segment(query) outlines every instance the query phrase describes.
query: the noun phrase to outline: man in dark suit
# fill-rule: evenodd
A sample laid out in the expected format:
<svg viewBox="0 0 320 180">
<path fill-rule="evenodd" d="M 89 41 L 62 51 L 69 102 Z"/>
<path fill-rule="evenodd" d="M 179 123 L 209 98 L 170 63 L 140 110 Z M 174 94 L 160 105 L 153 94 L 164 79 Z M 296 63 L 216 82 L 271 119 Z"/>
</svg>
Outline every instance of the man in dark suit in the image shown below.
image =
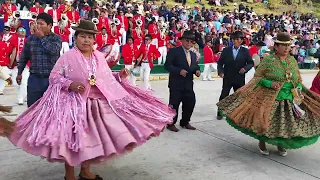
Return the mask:
<svg viewBox="0 0 320 180">
<path fill-rule="evenodd" d="M 181 102 L 182 102 L 182 117 L 180 121 L 180 126 L 186 129 L 193 130 L 197 129 L 189 124 L 191 116 L 192 115 L 196 100 L 195 98 L 195 94 L 193 90 L 193 80 L 194 74 L 199 77 L 201 75 L 200 71 L 200 67 L 196 61 L 196 54 L 190 51 L 191 46 L 192 47 L 195 40 L 195 34 L 191 31 L 185 31 L 180 39 L 182 44 L 182 46 L 175 48 L 170 49 L 167 55 L 167 59 L 164 65 L 165 69 L 169 72 L 169 84 L 168 86 L 170 90 L 169 104 L 175 109 L 177 114 L 174 118 L 173 124 L 167 126 L 167 129 L 178 133 L 179 129 L 174 125 L 177 121 L 178 114 L 178 110 Z"/>
<path fill-rule="evenodd" d="M 234 92 L 238 89 L 245 85 L 245 73 L 249 71 L 254 65 L 254 63 L 251 57 L 248 49 L 241 46 L 243 42 L 244 35 L 241 31 L 237 31 L 232 35 L 233 43 L 233 47 L 228 47 L 223 49 L 221 56 L 218 62 L 218 73 L 221 78 L 223 78 L 223 84 L 221 94 L 219 100 L 223 99 L 229 95 L 231 88 L 233 88 Z M 222 117 L 218 111 L 217 115 L 217 119 L 221 121 Z"/>
</svg>

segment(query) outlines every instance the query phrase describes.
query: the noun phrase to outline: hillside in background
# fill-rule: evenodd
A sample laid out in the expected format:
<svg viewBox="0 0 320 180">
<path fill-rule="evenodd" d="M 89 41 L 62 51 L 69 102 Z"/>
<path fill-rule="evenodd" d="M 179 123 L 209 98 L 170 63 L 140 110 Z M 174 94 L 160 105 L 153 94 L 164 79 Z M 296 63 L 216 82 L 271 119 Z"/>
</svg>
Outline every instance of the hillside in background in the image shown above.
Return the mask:
<svg viewBox="0 0 320 180">
<path fill-rule="evenodd" d="M 268 6 L 262 3 L 243 3 L 251 7 L 254 7 L 255 12 L 258 14 L 280 14 L 283 12 L 292 11 L 292 12 L 296 11 L 300 13 L 313 13 L 318 17 L 320 17 L 320 0 L 307 1 L 305 0 L 291 0 L 292 4 L 293 5 L 289 5 L 285 3 L 284 4 L 285 0 L 269 0 L 269 4 Z M 237 3 L 238 4 L 242 1 L 238 0 L 234 0 L 234 2 L 228 2 L 228 6 L 220 7 L 218 8 L 223 9 L 234 9 L 233 3 Z M 196 3 L 195 4 L 196 0 L 187 0 L 187 5 L 190 6 L 200 5 Z M 168 4 L 170 8 L 171 7 L 176 3 L 174 0 L 166 0 L 167 6 Z M 207 0 L 202 0 L 206 8 L 215 7 L 209 5 Z M 301 1 L 300 3 L 298 2 Z"/>
</svg>

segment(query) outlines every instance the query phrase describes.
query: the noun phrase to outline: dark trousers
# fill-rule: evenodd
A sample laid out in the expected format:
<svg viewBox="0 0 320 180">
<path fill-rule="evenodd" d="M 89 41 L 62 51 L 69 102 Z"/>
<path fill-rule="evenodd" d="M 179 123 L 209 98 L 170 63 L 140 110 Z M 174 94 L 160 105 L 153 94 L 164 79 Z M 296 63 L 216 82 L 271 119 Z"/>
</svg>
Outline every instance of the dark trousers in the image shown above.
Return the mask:
<svg viewBox="0 0 320 180">
<path fill-rule="evenodd" d="M 189 90 L 183 89 L 173 89 L 171 88 L 170 90 L 169 103 L 176 111 L 176 115 L 173 120 L 175 121 L 173 123 L 174 125 L 177 121 L 179 108 L 181 101 L 182 103 L 182 117 L 180 121 L 180 125 L 183 126 L 188 125 L 194 109 L 196 101 L 195 94 L 193 90 L 194 89 Z"/>
<path fill-rule="evenodd" d="M 221 94 L 219 100 L 219 101 L 223 99 L 228 96 L 229 96 L 231 88 L 233 88 L 234 92 L 235 92 L 240 88 L 245 85 L 245 80 L 244 78 L 242 82 L 242 80 L 237 82 L 233 82 L 232 79 L 228 79 L 224 78 L 223 80 L 223 84 Z M 217 113 L 218 117 L 220 115 L 219 112 Z"/>
<path fill-rule="evenodd" d="M 23 10 L 24 7 L 26 7 L 29 11 L 32 6 L 32 4 L 27 0 L 16 0 L 16 4 L 20 4 L 20 10 Z"/>
<path fill-rule="evenodd" d="M 47 89 L 49 85 L 49 78 L 47 77 L 42 77 L 32 74 L 29 77 L 28 81 L 27 92 L 27 103 L 28 107 L 29 107 L 42 97 L 44 93 Z"/>
</svg>

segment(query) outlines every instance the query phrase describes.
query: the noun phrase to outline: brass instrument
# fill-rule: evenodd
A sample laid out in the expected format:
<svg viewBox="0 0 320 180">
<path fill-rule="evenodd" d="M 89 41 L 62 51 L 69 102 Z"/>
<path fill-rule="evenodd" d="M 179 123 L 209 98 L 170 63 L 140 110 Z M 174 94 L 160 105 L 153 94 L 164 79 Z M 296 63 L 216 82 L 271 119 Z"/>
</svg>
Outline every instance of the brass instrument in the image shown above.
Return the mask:
<svg viewBox="0 0 320 180">
<path fill-rule="evenodd" d="M 64 7 L 66 8 L 62 11 L 62 14 L 64 14 L 68 12 L 69 11 L 71 11 L 71 6 L 72 5 L 68 4 Z"/>
<path fill-rule="evenodd" d="M 187 23 L 184 23 L 183 25 L 183 29 L 186 30 L 190 29 L 189 28 Z"/>
<path fill-rule="evenodd" d="M 121 22 L 120 21 L 118 18 L 114 18 L 114 22 L 116 26 L 120 25 Z"/>
<path fill-rule="evenodd" d="M 96 25 L 100 23 L 99 22 L 98 18 L 92 18 L 92 22 Z"/>
<path fill-rule="evenodd" d="M 21 16 L 19 11 L 15 11 L 13 14 L 13 15 L 16 19 L 20 19 Z"/>
<path fill-rule="evenodd" d="M 137 19 L 136 21 L 136 25 L 139 27 L 140 27 L 144 24 L 143 23 L 141 19 Z"/>
<path fill-rule="evenodd" d="M 30 17 L 31 15 L 31 20 L 35 21 L 37 18 L 38 14 L 34 12 L 31 12 Z"/>
<path fill-rule="evenodd" d="M 58 25 L 61 30 L 65 28 L 68 24 L 68 18 L 64 13 L 61 17 L 61 20 L 60 20 Z"/>
</svg>

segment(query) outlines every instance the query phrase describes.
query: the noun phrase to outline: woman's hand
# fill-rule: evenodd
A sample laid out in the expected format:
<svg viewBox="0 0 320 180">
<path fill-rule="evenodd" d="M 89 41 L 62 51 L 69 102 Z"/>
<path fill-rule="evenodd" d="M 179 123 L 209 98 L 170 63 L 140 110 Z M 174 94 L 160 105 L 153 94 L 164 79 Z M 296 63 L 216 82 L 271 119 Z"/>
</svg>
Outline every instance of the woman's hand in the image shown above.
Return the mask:
<svg viewBox="0 0 320 180">
<path fill-rule="evenodd" d="M 85 87 L 82 83 L 76 82 L 72 82 L 69 87 L 69 90 L 72 91 L 80 93 L 84 92 L 85 88 Z"/>
<path fill-rule="evenodd" d="M 280 84 L 275 82 L 272 82 L 271 87 L 273 89 L 278 90 L 280 88 Z"/>
<path fill-rule="evenodd" d="M 119 75 L 121 79 L 123 79 L 127 78 L 127 77 L 129 74 L 129 70 L 125 68 L 124 68 L 120 71 Z"/>
</svg>

